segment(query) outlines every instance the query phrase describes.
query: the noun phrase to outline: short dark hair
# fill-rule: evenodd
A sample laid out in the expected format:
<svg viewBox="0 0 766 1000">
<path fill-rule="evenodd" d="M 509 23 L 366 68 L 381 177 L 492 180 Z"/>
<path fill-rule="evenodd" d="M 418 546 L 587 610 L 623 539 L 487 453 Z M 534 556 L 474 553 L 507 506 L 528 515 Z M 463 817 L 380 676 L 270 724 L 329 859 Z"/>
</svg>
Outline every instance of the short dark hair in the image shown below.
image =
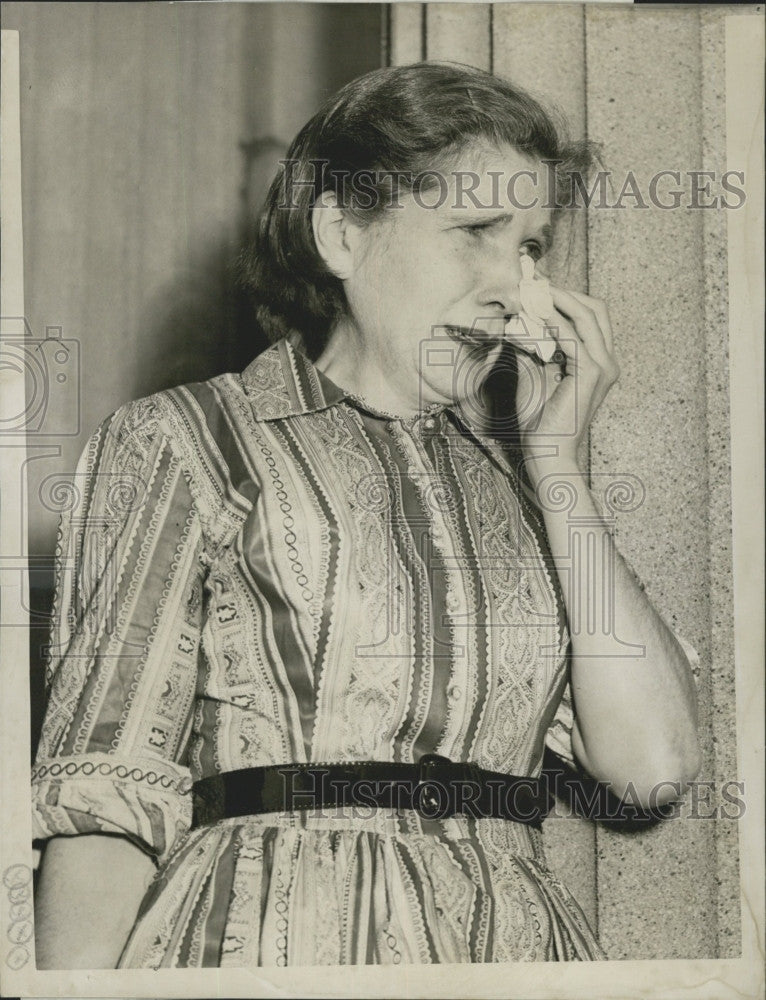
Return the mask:
<svg viewBox="0 0 766 1000">
<path fill-rule="evenodd" d="M 342 282 L 330 272 L 316 248 L 310 212 L 324 190 L 345 191 L 348 178 L 365 173 L 368 202 L 344 200 L 345 207 L 364 223 L 373 222 L 390 203 L 392 178 L 396 192 L 409 189 L 407 179 L 438 168 L 478 140 L 497 146 L 506 144 L 542 161 L 555 161 L 556 177 L 576 171 L 587 175 L 595 159 L 594 143 L 569 140 L 565 123 L 524 90 L 477 68 L 454 63 L 426 62 L 374 70 L 348 83 L 313 116 L 294 139 L 268 192 L 253 239 L 242 255 L 240 275 L 254 297 L 257 321 L 271 341 L 287 336 L 297 339 L 310 358 L 319 356 L 333 327 L 345 314 L 347 305 Z M 557 198 L 554 216 L 562 208 Z"/>
</svg>

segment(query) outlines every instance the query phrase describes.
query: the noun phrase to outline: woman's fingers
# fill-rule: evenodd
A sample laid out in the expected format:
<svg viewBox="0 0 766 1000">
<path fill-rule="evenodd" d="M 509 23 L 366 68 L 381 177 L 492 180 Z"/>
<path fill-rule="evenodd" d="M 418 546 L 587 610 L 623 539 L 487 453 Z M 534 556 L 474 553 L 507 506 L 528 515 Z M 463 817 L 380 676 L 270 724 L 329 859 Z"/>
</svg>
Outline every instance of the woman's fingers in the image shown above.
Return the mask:
<svg viewBox="0 0 766 1000">
<path fill-rule="evenodd" d="M 610 384 L 616 380 L 619 371 L 612 347 L 612 331 L 605 305 L 590 297 L 556 288 L 551 285 L 551 292 L 557 315 L 564 319 L 569 330 L 573 332 L 586 348 L 588 354 L 599 367 L 605 380 Z"/>
<path fill-rule="evenodd" d="M 552 358 L 547 350 L 536 353 L 534 345 L 540 343 L 541 331 L 524 335 L 522 322 L 506 325 L 506 338 L 518 349 L 519 375 L 517 407 L 520 426 L 533 433 L 545 426 L 546 433 L 577 437 L 588 424 L 619 374 L 613 348 L 613 336 L 606 305 L 590 296 L 550 286 L 550 291 L 554 306 L 553 313 L 547 318 L 545 335 L 555 341 L 556 351 Z"/>
<path fill-rule="evenodd" d="M 566 365 L 568 374 L 573 374 L 575 370 L 583 370 L 593 365 L 593 359 L 584 338 L 566 316 L 556 309 L 553 316 L 548 319 L 547 328 L 553 335 L 557 345 L 557 352 L 552 359 L 553 363 Z"/>
<path fill-rule="evenodd" d="M 536 348 L 543 331 L 534 332 L 528 331 L 522 318 L 518 324 L 511 323 L 506 328 L 506 338 L 531 364 L 544 368 L 551 368 L 557 373 L 563 365 L 566 376 L 572 376 L 578 370 L 590 371 L 596 379 L 600 373 L 600 367 L 593 360 L 584 339 L 565 315 L 555 309 L 553 315 L 547 320 L 545 332 L 546 342 L 556 350 L 544 353 L 545 361 Z"/>
<path fill-rule="evenodd" d="M 594 310 L 587 304 L 568 291 L 551 286 L 551 293 L 556 311 L 571 320 L 571 324 L 587 347 L 590 353 L 597 362 L 602 363 L 608 359 L 608 353 L 604 336 Z"/>
<path fill-rule="evenodd" d="M 585 294 L 572 290 L 568 290 L 569 294 L 573 296 L 593 311 L 598 321 L 608 351 L 613 355 L 614 349 L 614 341 L 612 328 L 607 306 L 604 301 Z"/>
</svg>

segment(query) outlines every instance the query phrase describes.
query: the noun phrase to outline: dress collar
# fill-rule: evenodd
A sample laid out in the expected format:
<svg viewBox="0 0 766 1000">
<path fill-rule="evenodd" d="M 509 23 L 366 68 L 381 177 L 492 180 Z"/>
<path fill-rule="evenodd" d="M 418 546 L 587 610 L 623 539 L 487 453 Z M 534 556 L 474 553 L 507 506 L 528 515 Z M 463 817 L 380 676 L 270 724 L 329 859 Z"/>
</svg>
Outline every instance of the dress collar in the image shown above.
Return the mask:
<svg viewBox="0 0 766 1000">
<path fill-rule="evenodd" d="M 345 399 L 348 394 L 337 386 L 310 362 L 307 356 L 297 350 L 285 339 L 281 339 L 268 348 L 254 359 L 242 373 L 243 382 L 251 403 L 256 420 L 265 421 L 301 415 L 324 409 Z"/>
<path fill-rule="evenodd" d="M 396 419 L 392 415 L 378 409 L 352 393 L 339 387 L 314 365 L 307 356 L 283 337 L 255 358 L 243 371 L 242 378 L 256 421 L 268 421 L 303 415 L 319 411 L 346 400 L 356 408 L 365 410 L 383 419 Z M 459 403 L 452 406 L 431 406 L 406 422 L 411 423 L 423 416 L 445 411 L 452 414 L 475 433 L 480 433 L 479 421 L 472 418 Z"/>
</svg>

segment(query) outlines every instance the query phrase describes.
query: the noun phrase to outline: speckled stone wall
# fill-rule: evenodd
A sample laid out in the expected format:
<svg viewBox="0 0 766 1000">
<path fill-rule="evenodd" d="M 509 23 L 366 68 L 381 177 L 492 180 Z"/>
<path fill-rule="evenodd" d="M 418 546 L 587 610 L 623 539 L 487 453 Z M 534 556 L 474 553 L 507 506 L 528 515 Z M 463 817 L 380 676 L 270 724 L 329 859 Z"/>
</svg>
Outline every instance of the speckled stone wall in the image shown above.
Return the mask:
<svg viewBox="0 0 766 1000">
<path fill-rule="evenodd" d="M 691 210 L 635 209 L 628 199 L 625 211 L 589 211 L 589 268 L 592 292 L 610 303 L 618 339 L 623 379 L 598 413 L 591 436 L 591 472 L 639 476 L 646 490 L 646 502 L 636 511 L 618 518 L 617 535 L 622 551 L 632 563 L 658 607 L 698 650 L 706 666 L 702 679 L 703 727 L 709 731 L 710 611 L 708 561 L 708 490 L 703 213 Z M 662 169 L 701 169 L 700 28 L 696 9 L 674 10 L 670 32 L 667 11 L 586 10 L 588 131 L 603 138 L 618 190 L 629 169 L 646 180 Z M 633 837 L 598 827 L 599 934 L 609 956 L 654 958 L 708 956 L 716 954 L 715 888 L 708 859 L 715 854 L 714 827 L 709 821 L 677 820 Z M 705 774 L 711 773 L 710 740 L 706 740 Z"/>
<path fill-rule="evenodd" d="M 617 540 L 661 612 L 700 655 L 699 688 L 704 765 L 698 780 L 718 783 L 736 779 L 732 611 L 725 212 L 688 208 L 691 170 L 725 170 L 723 9 L 513 4 L 478 5 L 454 5 L 446 17 L 442 5 L 393 5 L 388 46 L 394 64 L 427 55 L 486 66 L 559 105 L 576 134 L 603 142 L 606 166 L 613 173 L 612 203 L 632 169 L 643 192 L 654 174 L 663 169 L 679 171 L 686 196 L 681 208 L 635 207 L 635 199 L 625 198 L 623 210 L 590 209 L 575 225 L 570 253 L 559 250 L 551 265 L 552 278 L 605 299 L 610 307 L 623 374 L 591 428 L 591 476 L 627 474 L 640 477 L 646 491 L 646 501 L 635 511 L 617 516 Z M 682 817 L 641 833 L 621 833 L 580 821 L 547 820 L 545 830 L 551 866 L 561 871 L 593 921 L 610 959 L 728 957 L 739 953 L 739 898 L 736 821 L 689 818 L 688 804 Z M 701 815 L 720 805 L 720 796 L 703 791 L 696 812 Z"/>
</svg>

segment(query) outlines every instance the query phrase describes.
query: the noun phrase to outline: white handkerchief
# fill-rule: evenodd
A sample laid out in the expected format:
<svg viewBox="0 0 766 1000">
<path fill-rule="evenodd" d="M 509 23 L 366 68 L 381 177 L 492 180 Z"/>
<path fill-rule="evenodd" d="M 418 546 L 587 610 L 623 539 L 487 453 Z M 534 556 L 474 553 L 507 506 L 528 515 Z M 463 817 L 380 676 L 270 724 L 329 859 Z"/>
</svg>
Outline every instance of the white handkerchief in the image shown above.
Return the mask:
<svg viewBox="0 0 766 1000">
<path fill-rule="evenodd" d="M 550 363 L 557 349 L 556 342 L 547 331 L 544 325 L 525 313 L 522 313 L 511 318 L 504 328 L 505 336 L 512 341 L 516 337 L 530 342 L 528 349 L 533 350 L 541 359 L 545 363 Z"/>
<path fill-rule="evenodd" d="M 535 263 L 528 255 L 524 254 L 521 257 L 521 264 L 522 278 L 519 284 L 519 288 L 522 310 L 539 321 L 544 321 L 553 316 L 555 309 L 551 295 L 548 279 L 535 277 Z"/>
<path fill-rule="evenodd" d="M 554 306 L 547 279 L 534 277 L 535 263 L 527 254 L 521 254 L 522 280 L 518 283 L 522 310 L 519 315 L 513 316 L 505 327 L 505 335 L 511 337 L 516 336 L 534 341 L 531 346 L 544 363 L 550 363 L 557 348 L 556 342 L 546 329 L 546 320 L 554 315 Z"/>
</svg>

